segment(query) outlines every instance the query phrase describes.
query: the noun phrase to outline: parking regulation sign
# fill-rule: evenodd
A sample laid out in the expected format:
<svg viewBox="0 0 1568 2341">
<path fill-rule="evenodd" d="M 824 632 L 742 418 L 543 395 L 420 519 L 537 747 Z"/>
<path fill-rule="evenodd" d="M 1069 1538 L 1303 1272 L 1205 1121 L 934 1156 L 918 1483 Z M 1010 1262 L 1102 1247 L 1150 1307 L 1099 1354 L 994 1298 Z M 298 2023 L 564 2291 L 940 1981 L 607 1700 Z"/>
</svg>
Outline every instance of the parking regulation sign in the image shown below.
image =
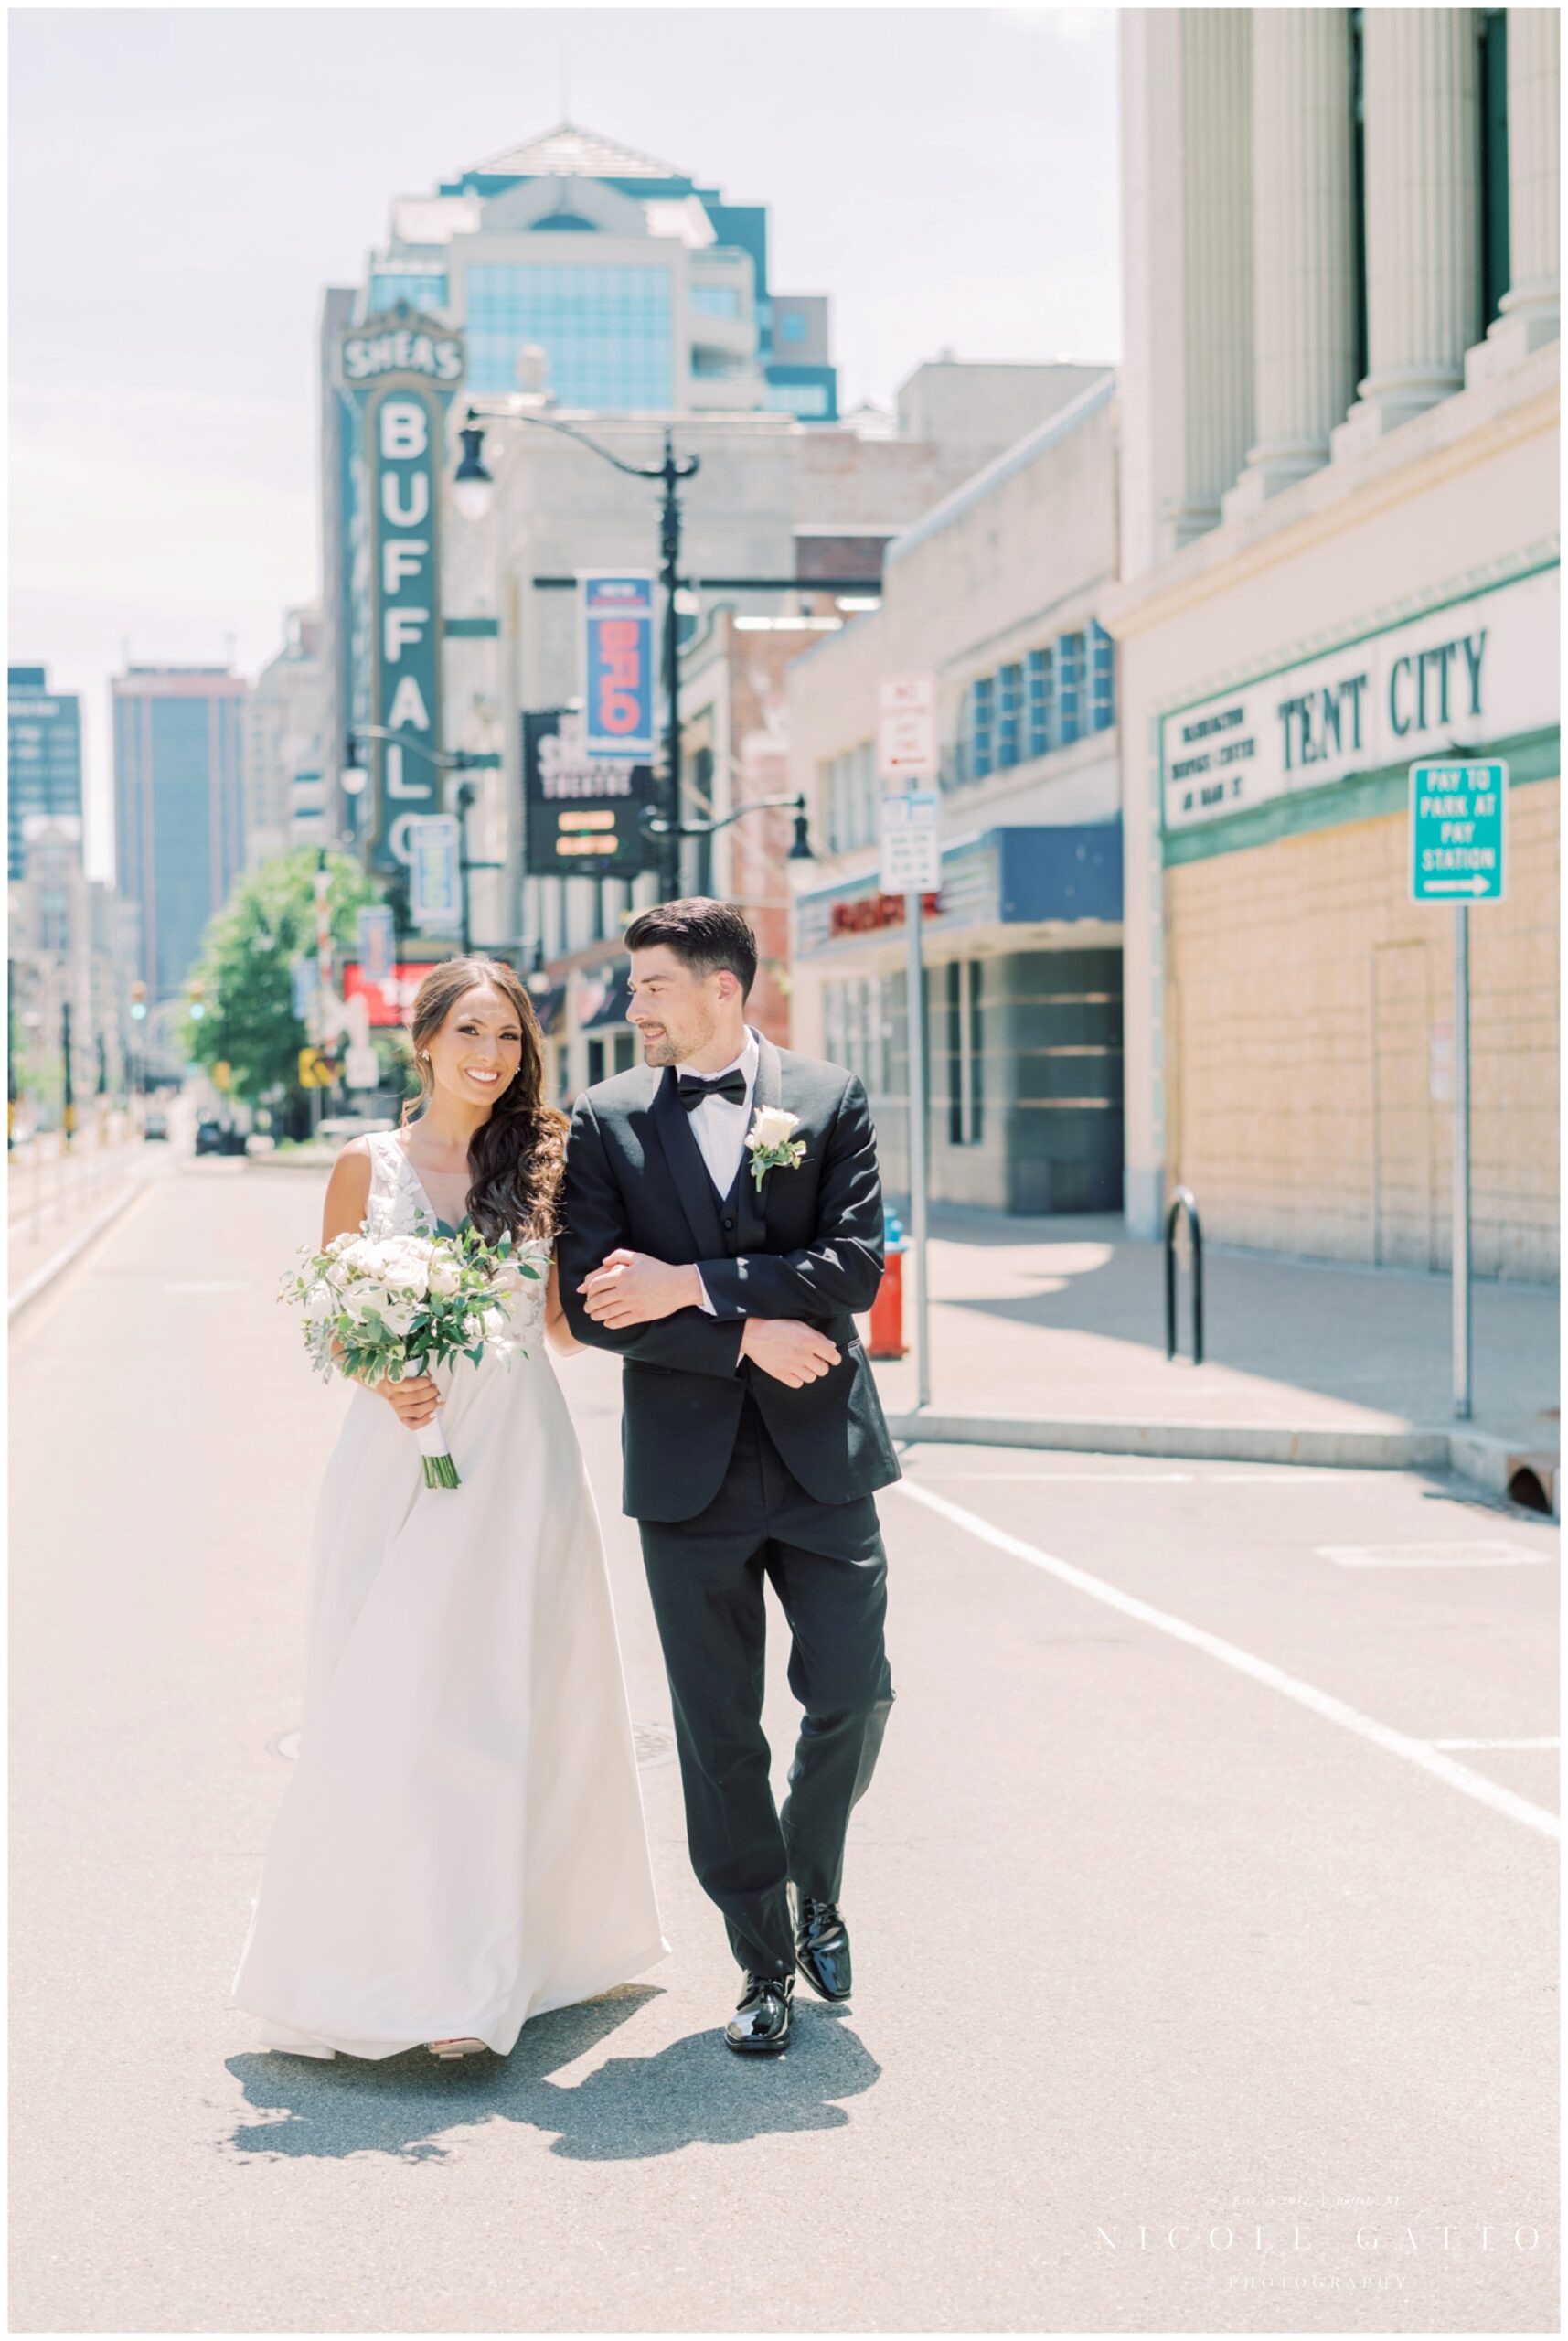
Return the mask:
<svg viewBox="0 0 1568 2341">
<path fill-rule="evenodd" d="M 1411 808 L 1412 894 L 1414 901 L 1464 903 L 1504 898 L 1508 766 L 1503 761 L 1418 763 L 1410 768 Z"/>
</svg>

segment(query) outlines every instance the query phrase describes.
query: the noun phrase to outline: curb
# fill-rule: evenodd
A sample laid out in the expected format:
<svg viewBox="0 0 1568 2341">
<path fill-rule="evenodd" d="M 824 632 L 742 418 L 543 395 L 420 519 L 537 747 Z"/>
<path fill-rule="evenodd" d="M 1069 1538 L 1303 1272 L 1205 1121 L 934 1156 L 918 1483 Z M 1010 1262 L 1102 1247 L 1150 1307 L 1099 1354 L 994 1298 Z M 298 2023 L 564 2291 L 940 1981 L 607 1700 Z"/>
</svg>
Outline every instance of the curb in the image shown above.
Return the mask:
<svg viewBox="0 0 1568 2341">
<path fill-rule="evenodd" d="M 889 1417 L 888 1428 L 895 1442 L 963 1444 L 1178 1459 L 1260 1462 L 1301 1466 L 1449 1471 L 1497 1497 L 1512 1497 L 1520 1473 L 1532 1476 L 1554 1517 L 1559 1516 L 1558 1457 L 1554 1451 L 1525 1453 L 1488 1434 L 1407 1427 L 1388 1431 L 1328 1426 L 1250 1425 L 997 1416 L 914 1412 Z"/>
<path fill-rule="evenodd" d="M 91 1245 L 145 1192 L 150 1181 L 144 1176 L 133 1181 L 112 1203 L 78 1232 L 57 1253 L 8 1296 L 8 1322 L 16 1320 L 36 1299 L 39 1298 Z"/>
</svg>

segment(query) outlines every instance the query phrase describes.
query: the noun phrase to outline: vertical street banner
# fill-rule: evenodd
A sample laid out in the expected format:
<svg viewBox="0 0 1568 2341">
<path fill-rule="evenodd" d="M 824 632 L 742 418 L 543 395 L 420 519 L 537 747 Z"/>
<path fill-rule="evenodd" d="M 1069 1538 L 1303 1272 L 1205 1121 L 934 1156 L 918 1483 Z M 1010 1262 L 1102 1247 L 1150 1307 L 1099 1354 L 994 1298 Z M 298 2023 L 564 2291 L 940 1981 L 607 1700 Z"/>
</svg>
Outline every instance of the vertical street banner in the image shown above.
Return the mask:
<svg viewBox="0 0 1568 2341">
<path fill-rule="evenodd" d="M 368 508 L 363 577 L 368 672 L 362 699 L 371 725 L 394 736 L 364 742 L 372 779 L 369 814 L 372 865 L 388 871 L 411 861 L 410 822 L 442 811 L 444 776 L 431 754 L 441 750 L 441 586 L 439 527 L 446 408 L 464 367 L 462 337 L 410 309 L 370 319 L 343 337 L 338 349 L 342 387 L 360 409 L 361 480 Z"/>
<path fill-rule="evenodd" d="M 634 878 L 652 865 L 653 847 L 642 829 L 641 816 L 652 798 L 652 766 L 595 754 L 588 745 L 582 713 L 553 709 L 524 712 L 522 745 L 525 824 L 525 873 L 530 876 Z"/>
<path fill-rule="evenodd" d="M 422 931 L 454 932 L 461 921 L 461 883 L 459 823 L 455 815 L 436 814 L 410 817 L 407 823 L 408 858 L 411 875 L 410 914 L 413 925 Z"/>
<path fill-rule="evenodd" d="M 379 986 L 390 975 L 393 962 L 394 931 L 392 913 L 389 905 L 382 904 L 361 909 L 357 921 L 359 951 L 368 981 Z"/>
<path fill-rule="evenodd" d="M 586 572 L 579 577 L 585 716 L 585 746 L 590 756 L 646 762 L 654 754 L 655 710 L 654 579 L 650 572 Z"/>
</svg>

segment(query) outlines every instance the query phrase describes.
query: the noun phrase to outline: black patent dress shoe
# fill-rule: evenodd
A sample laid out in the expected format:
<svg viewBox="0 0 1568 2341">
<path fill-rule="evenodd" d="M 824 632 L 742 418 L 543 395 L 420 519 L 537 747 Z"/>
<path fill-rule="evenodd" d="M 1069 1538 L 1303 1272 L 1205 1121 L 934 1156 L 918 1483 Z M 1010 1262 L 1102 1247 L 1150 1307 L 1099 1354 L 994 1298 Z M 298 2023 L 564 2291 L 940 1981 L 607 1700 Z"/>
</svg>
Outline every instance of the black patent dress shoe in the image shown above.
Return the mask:
<svg viewBox="0 0 1568 2341">
<path fill-rule="evenodd" d="M 745 1987 L 734 2015 L 726 2026 L 726 2046 L 741 2054 L 776 2054 L 788 2046 L 794 1979 L 791 1974 L 758 1978 L 748 1970 L 745 1973 Z"/>
<path fill-rule="evenodd" d="M 795 1938 L 798 1968 L 818 1994 L 833 2003 L 848 1998 L 851 1988 L 850 1946 L 847 1928 L 836 1903 L 804 1897 L 799 1902 Z"/>
</svg>

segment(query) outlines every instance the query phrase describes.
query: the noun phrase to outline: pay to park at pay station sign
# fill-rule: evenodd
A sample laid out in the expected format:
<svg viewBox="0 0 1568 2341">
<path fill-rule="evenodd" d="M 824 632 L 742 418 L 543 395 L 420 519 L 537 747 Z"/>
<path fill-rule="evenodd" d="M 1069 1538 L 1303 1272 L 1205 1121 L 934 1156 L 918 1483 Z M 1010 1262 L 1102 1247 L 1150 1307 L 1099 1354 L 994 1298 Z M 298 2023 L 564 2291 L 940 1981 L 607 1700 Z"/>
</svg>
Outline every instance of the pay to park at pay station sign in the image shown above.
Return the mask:
<svg viewBox="0 0 1568 2341">
<path fill-rule="evenodd" d="M 1466 903 L 1503 899 L 1504 894 L 1509 769 L 1505 762 L 1446 760 L 1420 763 L 1411 765 L 1411 887 L 1413 901 Z"/>
<path fill-rule="evenodd" d="M 641 815 L 651 800 L 651 766 L 589 753 L 582 711 L 548 710 L 527 712 L 523 719 L 523 764 L 525 807 L 525 866 L 528 875 L 629 879 L 653 865 L 651 843 L 641 828 Z"/>
</svg>

